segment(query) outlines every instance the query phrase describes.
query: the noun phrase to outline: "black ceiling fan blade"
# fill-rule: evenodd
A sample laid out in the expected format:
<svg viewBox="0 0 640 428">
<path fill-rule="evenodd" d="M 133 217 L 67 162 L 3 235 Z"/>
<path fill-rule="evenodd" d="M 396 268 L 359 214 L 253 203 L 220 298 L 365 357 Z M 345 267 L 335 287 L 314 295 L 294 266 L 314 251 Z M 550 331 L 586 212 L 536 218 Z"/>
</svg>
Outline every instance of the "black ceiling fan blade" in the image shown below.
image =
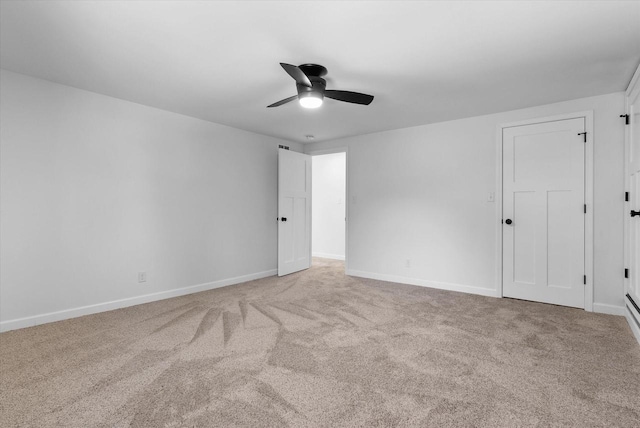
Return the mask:
<svg viewBox="0 0 640 428">
<path fill-rule="evenodd" d="M 361 93 L 349 91 L 333 90 L 325 90 L 324 95 L 325 97 L 330 98 L 341 101 L 352 103 L 365 105 L 369 105 L 373 100 L 374 96 L 369 95 Z"/>
<path fill-rule="evenodd" d="M 266 107 L 268 108 L 273 107 L 277 107 L 281 105 L 285 104 L 294 100 L 298 98 L 298 95 L 294 95 L 294 96 L 281 100 Z"/>
<path fill-rule="evenodd" d="M 289 64 L 283 63 L 279 63 L 282 67 L 298 84 L 309 87 L 312 87 L 312 84 L 307 75 L 297 66 Z"/>
</svg>

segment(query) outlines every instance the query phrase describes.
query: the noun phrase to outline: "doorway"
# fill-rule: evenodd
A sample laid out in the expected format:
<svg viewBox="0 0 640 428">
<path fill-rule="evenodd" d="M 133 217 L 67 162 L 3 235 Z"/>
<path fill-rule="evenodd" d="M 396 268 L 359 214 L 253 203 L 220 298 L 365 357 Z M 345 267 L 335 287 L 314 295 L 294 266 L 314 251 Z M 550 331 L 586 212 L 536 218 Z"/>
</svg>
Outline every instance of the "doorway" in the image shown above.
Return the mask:
<svg viewBox="0 0 640 428">
<path fill-rule="evenodd" d="M 329 259 L 339 261 L 346 261 L 346 252 L 347 188 L 346 159 L 347 155 L 345 151 L 317 154 L 312 156 L 312 257 L 317 258 Z"/>
<path fill-rule="evenodd" d="M 499 145 L 500 167 L 500 213 L 501 282 L 502 296 L 592 310 L 591 244 L 592 240 L 592 208 L 590 199 L 592 178 L 592 140 L 590 114 L 584 114 L 535 120 L 502 126 Z"/>
</svg>

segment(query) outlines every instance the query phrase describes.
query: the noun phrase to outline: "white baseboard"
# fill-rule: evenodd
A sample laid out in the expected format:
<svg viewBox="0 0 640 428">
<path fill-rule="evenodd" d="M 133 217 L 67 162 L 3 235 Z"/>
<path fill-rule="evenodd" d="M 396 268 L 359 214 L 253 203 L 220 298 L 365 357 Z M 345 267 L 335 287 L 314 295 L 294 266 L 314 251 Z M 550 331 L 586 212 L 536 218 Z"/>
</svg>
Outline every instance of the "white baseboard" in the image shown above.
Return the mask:
<svg viewBox="0 0 640 428">
<path fill-rule="evenodd" d="M 625 297 L 625 316 L 630 327 L 633 333 L 639 344 L 640 344 L 640 324 L 638 320 L 640 320 L 640 314 L 633 307 L 631 302 Z"/>
<path fill-rule="evenodd" d="M 343 255 L 337 255 L 324 253 L 320 253 L 314 252 L 313 254 L 312 252 L 312 257 L 316 257 L 329 259 L 340 260 L 345 260 L 345 256 Z"/>
<path fill-rule="evenodd" d="M 492 297 L 500 297 L 498 290 L 462 284 L 449 283 L 432 281 L 377 273 L 367 272 L 350 269 L 346 271 L 346 275 L 367 278 L 391 282 L 414 285 L 432 288 L 480 295 Z"/>
<path fill-rule="evenodd" d="M 277 274 L 277 269 L 265 271 L 186 287 L 185 287 L 112 301 L 79 307 L 22 318 L 4 321 L 0 322 L 0 332 L 3 332 L 78 317 L 137 305 L 200 292 L 272 276 Z"/>
<path fill-rule="evenodd" d="M 620 306 L 598 303 L 593 303 L 593 312 L 621 316 L 625 316 L 625 310 L 624 306 Z"/>
</svg>

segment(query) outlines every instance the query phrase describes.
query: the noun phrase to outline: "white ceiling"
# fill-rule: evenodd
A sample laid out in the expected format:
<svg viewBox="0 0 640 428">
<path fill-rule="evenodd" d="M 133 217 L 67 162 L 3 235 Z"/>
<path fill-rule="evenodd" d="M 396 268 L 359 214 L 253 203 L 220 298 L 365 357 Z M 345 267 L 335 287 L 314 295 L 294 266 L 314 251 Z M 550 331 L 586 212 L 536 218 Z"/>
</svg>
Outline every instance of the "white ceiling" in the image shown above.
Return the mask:
<svg viewBox="0 0 640 428">
<path fill-rule="evenodd" d="M 3 68 L 76 87 L 263 134 L 306 143 L 305 134 L 315 135 L 316 141 L 437 122 L 624 90 L 640 60 L 640 1 L 529 2 L 393 2 L 265 1 L 251 2 L 161 1 L 2 1 L 0 13 L 0 64 Z M 304 110 L 296 102 L 267 110 L 266 105 L 295 94 L 295 82 L 280 68 L 279 63 L 320 63 L 328 68 L 327 88 L 358 91 L 376 95 L 370 107 L 327 100 L 319 110 Z"/>
</svg>

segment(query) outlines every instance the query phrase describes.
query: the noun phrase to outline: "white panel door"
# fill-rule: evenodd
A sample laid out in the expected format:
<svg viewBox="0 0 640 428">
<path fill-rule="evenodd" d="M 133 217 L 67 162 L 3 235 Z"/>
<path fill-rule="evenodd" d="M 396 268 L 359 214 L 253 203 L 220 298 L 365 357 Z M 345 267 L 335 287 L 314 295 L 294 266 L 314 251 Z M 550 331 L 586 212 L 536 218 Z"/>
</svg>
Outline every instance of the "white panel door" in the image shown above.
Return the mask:
<svg viewBox="0 0 640 428">
<path fill-rule="evenodd" d="M 628 93 L 627 104 L 627 112 L 629 116 L 629 124 L 627 150 L 627 177 L 629 193 L 629 202 L 625 207 L 626 222 L 628 234 L 626 241 L 628 270 L 627 293 L 639 307 L 640 305 L 640 82 L 636 79 L 636 86 Z"/>
<path fill-rule="evenodd" d="M 585 145 L 584 140 L 585 118 L 576 118 L 505 128 L 503 134 L 503 296 L 568 306 L 584 308 L 585 240 L 585 216 L 584 212 L 585 190 Z"/>
<path fill-rule="evenodd" d="M 278 275 L 281 276 L 309 268 L 311 263 L 311 156 L 287 150 L 279 149 L 278 176 Z"/>
</svg>

